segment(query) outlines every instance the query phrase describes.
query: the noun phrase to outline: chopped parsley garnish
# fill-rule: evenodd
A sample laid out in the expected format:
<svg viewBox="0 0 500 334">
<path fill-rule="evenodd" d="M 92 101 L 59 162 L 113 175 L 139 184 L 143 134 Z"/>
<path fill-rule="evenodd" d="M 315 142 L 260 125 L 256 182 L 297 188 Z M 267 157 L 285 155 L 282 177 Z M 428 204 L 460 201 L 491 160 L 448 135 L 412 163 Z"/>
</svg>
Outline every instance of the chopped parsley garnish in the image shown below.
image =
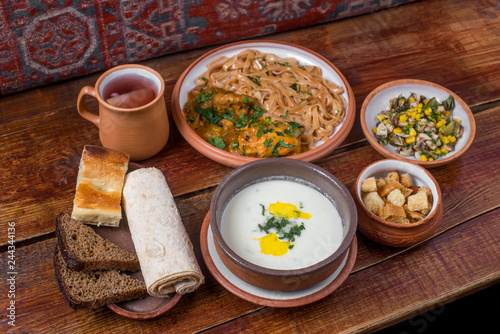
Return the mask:
<svg viewBox="0 0 500 334">
<path fill-rule="evenodd" d="M 266 139 L 264 142 L 264 146 L 267 147 L 268 147 L 272 146 L 273 142 L 273 140 L 271 139 Z"/>
<path fill-rule="evenodd" d="M 263 125 L 259 124 L 258 127 L 259 128 L 257 132 L 257 138 L 260 138 L 262 135 L 262 131 L 263 133 L 264 129 Z"/>
<path fill-rule="evenodd" d="M 212 95 L 216 92 L 215 91 L 212 87 L 212 89 L 208 94 L 206 91 L 202 90 L 198 96 L 197 95 L 196 100 L 198 103 L 207 101 L 207 100 L 211 99 Z"/>
<path fill-rule="evenodd" d="M 195 107 L 195 111 L 206 118 L 210 123 L 215 124 L 217 124 L 224 118 L 212 110 L 212 108 L 202 108 L 197 104 Z"/>
<path fill-rule="evenodd" d="M 235 123 L 235 127 L 237 128 L 241 128 L 246 126 L 248 121 L 248 117 L 246 115 L 242 114 L 241 113 L 238 120 L 239 121 Z"/>
<path fill-rule="evenodd" d="M 221 137 L 214 137 L 209 140 L 208 139 L 208 143 L 216 147 L 216 148 L 223 149 L 225 148 L 225 144 Z"/>
<path fill-rule="evenodd" d="M 279 147 L 288 148 L 292 148 L 296 145 L 288 144 L 286 144 L 283 140 L 283 138 L 280 138 L 279 140 L 273 148 L 272 150 L 272 154 L 276 157 L 279 157 L 278 151 L 277 151 Z"/>
<path fill-rule="evenodd" d="M 294 224 L 296 225 L 291 226 L 288 232 L 284 232 L 282 237 L 279 237 L 279 239 L 286 239 L 290 242 L 294 242 L 295 240 L 295 236 L 299 236 L 301 235 L 301 231 L 305 229 L 304 224 L 305 223 L 301 223 L 301 225 Z"/>
<path fill-rule="evenodd" d="M 277 157 L 291 153 L 287 150 L 280 150 L 279 147 L 288 148 L 296 147 L 294 145 L 288 145 L 286 141 L 294 139 L 288 137 L 297 137 L 296 128 L 302 127 L 299 123 L 286 121 L 289 115 L 287 110 L 277 121 L 266 115 L 268 111 L 259 106 L 251 96 L 242 95 L 208 86 L 204 86 L 190 106 L 185 106 L 186 119 L 190 126 L 203 129 L 208 134 L 209 143 L 215 147 L 240 154 L 253 156 L 261 154 L 267 157 Z M 260 83 L 260 76 L 248 76 L 256 84 Z M 263 146 L 270 149 L 260 151 L 254 145 Z M 230 139 L 226 138 L 226 134 L 223 137 L 220 133 L 231 132 Z M 235 97 L 225 98 L 224 94 L 235 94 Z"/>
<path fill-rule="evenodd" d="M 258 224 L 259 230 L 263 231 L 267 234 L 274 231 L 280 240 L 287 240 L 289 243 L 294 242 L 296 237 L 300 236 L 302 231 L 306 229 L 303 222 L 299 225 L 296 221 L 289 219 L 283 218 L 279 218 L 271 214 L 271 217 L 267 218 L 265 224 Z M 265 206 L 261 204 L 262 210 L 262 215 L 265 216 L 266 211 Z M 293 248 L 293 244 L 288 247 L 289 249 Z"/>
</svg>

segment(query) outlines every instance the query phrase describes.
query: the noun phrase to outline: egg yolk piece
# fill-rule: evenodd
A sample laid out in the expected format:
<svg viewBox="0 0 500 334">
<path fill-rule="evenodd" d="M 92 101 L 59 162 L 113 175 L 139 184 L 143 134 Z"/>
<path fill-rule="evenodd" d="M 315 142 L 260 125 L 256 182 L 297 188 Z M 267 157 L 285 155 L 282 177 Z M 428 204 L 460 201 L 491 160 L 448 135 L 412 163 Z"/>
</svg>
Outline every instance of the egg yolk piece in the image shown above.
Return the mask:
<svg viewBox="0 0 500 334">
<path fill-rule="evenodd" d="M 291 244 L 288 242 L 279 240 L 277 234 L 273 232 L 265 236 L 257 239 L 260 243 L 261 253 L 268 255 L 279 256 L 286 254 L 288 252 L 288 248 Z"/>
<path fill-rule="evenodd" d="M 312 217 L 312 215 L 308 213 L 303 212 L 298 209 L 297 206 L 289 203 L 285 203 L 277 202 L 269 205 L 268 211 L 272 214 L 277 217 L 289 219 L 296 218 L 308 219 Z"/>
</svg>

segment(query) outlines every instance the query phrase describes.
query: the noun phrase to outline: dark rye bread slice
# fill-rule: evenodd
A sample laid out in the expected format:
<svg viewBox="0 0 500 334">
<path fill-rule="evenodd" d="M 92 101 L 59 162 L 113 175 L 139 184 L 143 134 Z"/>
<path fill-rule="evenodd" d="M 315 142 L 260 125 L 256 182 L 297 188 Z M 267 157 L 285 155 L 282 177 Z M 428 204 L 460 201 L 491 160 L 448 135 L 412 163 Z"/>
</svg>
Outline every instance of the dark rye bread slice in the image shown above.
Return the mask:
<svg viewBox="0 0 500 334">
<path fill-rule="evenodd" d="M 73 309 L 90 308 L 96 309 L 102 306 L 140 298 L 147 296 L 147 289 L 144 282 L 134 279 L 127 275 L 116 270 L 80 271 L 74 271 L 69 269 L 61 254 L 59 247 L 55 246 L 54 261 L 55 274 L 60 290 L 63 294 L 65 300 Z"/>
<path fill-rule="evenodd" d="M 140 270 L 140 265 L 136 255 L 125 250 L 98 235 L 92 228 L 79 221 L 74 219 L 66 212 L 61 212 L 56 219 L 56 227 L 55 231 L 61 253 L 69 268 L 76 271 L 103 270 L 111 270 L 136 271 Z"/>
</svg>

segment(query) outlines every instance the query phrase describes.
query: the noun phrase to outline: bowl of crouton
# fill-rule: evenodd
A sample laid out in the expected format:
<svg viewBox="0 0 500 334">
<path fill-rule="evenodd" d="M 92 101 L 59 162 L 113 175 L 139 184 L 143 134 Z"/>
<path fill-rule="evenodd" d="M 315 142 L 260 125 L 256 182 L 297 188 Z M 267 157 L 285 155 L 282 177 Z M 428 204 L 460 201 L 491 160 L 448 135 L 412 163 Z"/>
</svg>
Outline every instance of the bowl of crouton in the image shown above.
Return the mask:
<svg viewBox="0 0 500 334">
<path fill-rule="evenodd" d="M 394 247 L 408 247 L 421 242 L 432 236 L 438 226 L 443 214 L 441 190 L 435 178 L 424 168 L 414 163 L 397 159 L 385 159 L 373 163 L 366 167 L 358 176 L 351 189 L 358 209 L 358 228 L 365 236 L 374 241 L 381 244 Z"/>
</svg>

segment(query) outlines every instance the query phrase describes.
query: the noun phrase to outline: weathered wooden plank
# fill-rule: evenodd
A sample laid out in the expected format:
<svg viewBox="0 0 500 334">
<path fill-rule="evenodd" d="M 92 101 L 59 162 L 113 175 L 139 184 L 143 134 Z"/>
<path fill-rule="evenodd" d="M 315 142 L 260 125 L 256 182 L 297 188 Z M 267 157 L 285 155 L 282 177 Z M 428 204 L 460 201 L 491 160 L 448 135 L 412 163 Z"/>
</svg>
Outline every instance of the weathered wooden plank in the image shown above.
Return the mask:
<svg viewBox="0 0 500 334">
<path fill-rule="evenodd" d="M 109 332 L 118 326 L 122 332 L 156 332 L 163 330 L 174 333 L 185 332 L 198 332 L 222 324 L 215 332 L 233 333 L 248 332 L 278 332 L 315 333 L 372 330 L 387 326 L 434 307 L 443 305 L 462 296 L 500 281 L 500 245 L 497 241 L 500 236 L 500 208 L 451 229 L 416 247 L 374 266 L 354 271 L 339 289 L 321 301 L 302 307 L 287 309 L 263 308 L 240 299 L 227 291 L 215 281 L 202 261 L 199 251 L 199 230 L 190 227 L 188 231 L 207 282 L 194 293 L 184 296 L 178 304 L 165 315 L 153 320 L 135 321 L 118 316 L 106 308 L 95 311 L 89 310 L 74 311 L 65 303 L 54 279 L 52 256 L 55 240 L 51 239 L 20 248 L 16 252 L 16 333 L 36 327 L 38 332 L 68 332 L 83 333 L 96 331 Z M 195 208 L 179 207 L 191 217 L 199 216 Z M 8 299 L 1 300 L 1 307 L 7 307 Z M 2 322 L 1 328 L 9 329 L 7 322 Z M 0 276 L 4 281 L 6 272 L 2 272 Z M 201 202 L 206 202 L 208 198 L 200 197 Z M 477 256 L 477 249 L 481 249 L 481 256 Z M 1 263 L 5 267 L 5 256 Z"/>
<path fill-rule="evenodd" d="M 330 296 L 306 307 L 289 309 L 279 309 L 267 308 L 235 320 L 213 330 L 214 333 L 253 333 L 257 332 L 290 333 L 342 333 L 369 332 L 380 329 L 437 307 L 446 308 L 446 304 L 480 289 L 500 282 L 500 245 L 497 241 L 500 236 L 500 217 L 498 209 L 459 226 L 401 255 L 374 266 L 353 274 Z M 477 331 L 487 330 L 482 324 L 478 324 Z M 481 256 L 477 256 L 477 249 L 482 249 Z"/>
</svg>

